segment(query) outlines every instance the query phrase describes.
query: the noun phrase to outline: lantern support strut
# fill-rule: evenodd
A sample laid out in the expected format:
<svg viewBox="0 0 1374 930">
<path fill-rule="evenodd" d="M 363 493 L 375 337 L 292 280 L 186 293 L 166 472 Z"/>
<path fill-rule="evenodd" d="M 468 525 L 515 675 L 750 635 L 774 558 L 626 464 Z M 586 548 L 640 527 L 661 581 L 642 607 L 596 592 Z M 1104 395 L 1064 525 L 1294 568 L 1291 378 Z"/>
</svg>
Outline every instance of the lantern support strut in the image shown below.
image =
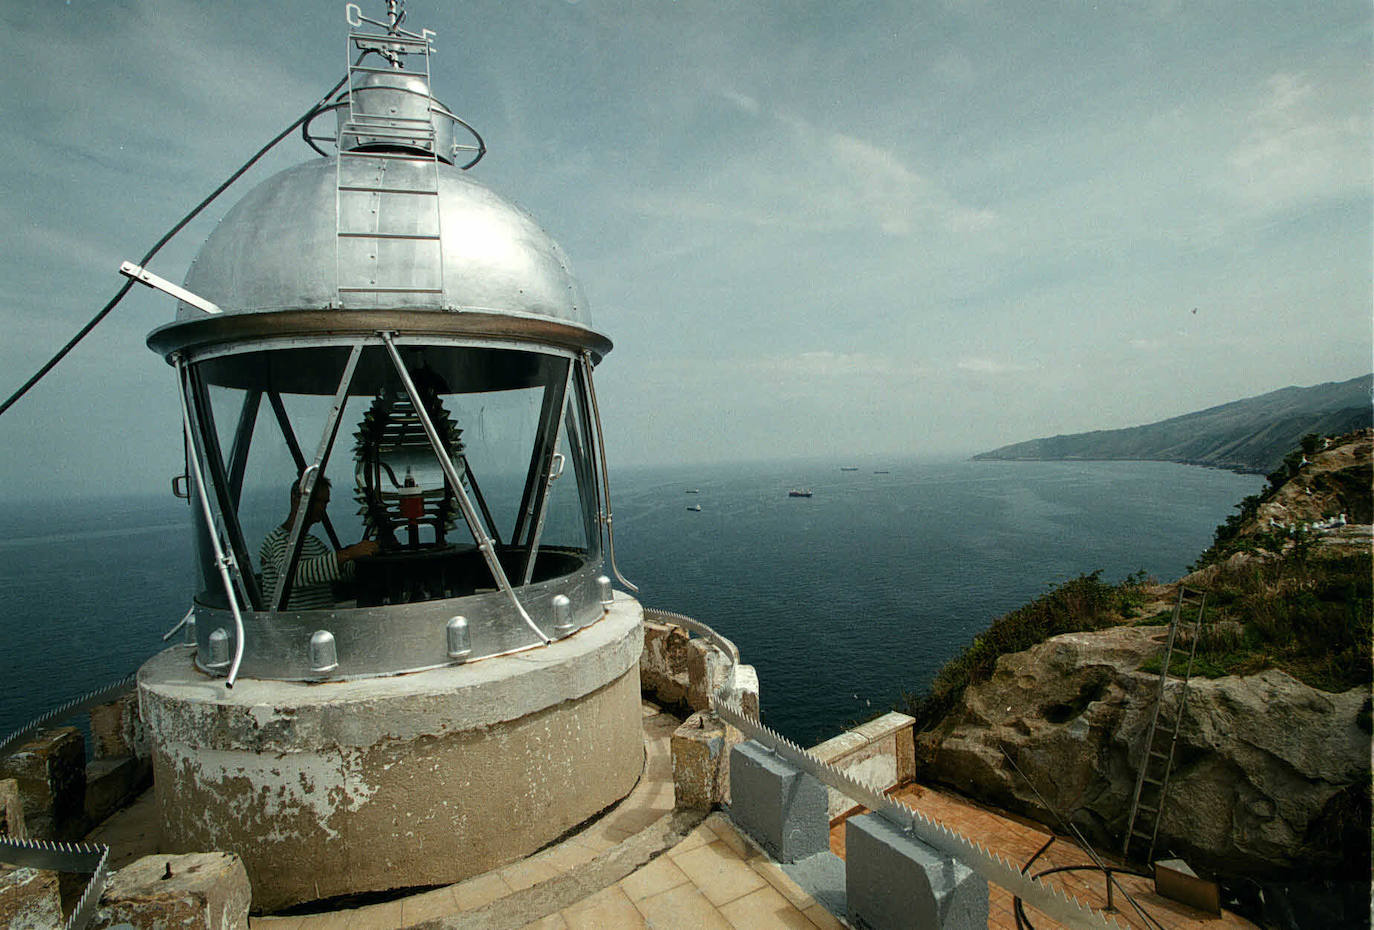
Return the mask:
<svg viewBox="0 0 1374 930">
<path fill-rule="evenodd" d="M 235 652 L 225 687 L 232 688 L 237 677 L 244 649 L 244 628 L 236 591 L 230 573 L 240 571 L 231 554 L 226 554 L 220 542 L 210 506 L 195 440 L 187 400 L 189 386 L 184 362 L 178 354 L 175 361 L 179 384 L 179 393 L 186 446 L 208 536 L 214 553 L 216 566 L 221 578 L 235 623 Z"/>
<path fill-rule="evenodd" d="M 460 509 L 488 566 L 497 585 L 508 597 L 524 622 L 546 645 L 552 641 L 534 622 L 517 597 L 499 561 L 492 541 L 486 532 L 448 452 L 440 439 L 421 397 L 395 344 L 393 332 L 383 331 L 379 334 L 385 345 L 394 366 L 410 398 L 435 454 L 458 501 Z"/>
<path fill-rule="evenodd" d="M 332 403 L 314 460 L 300 475 L 300 494 L 287 545 L 288 556 L 278 576 L 270 607 L 272 612 L 277 612 L 287 603 L 304 538 L 306 520 L 319 479 L 334 443 L 351 382 L 363 349 L 363 342 L 354 343 Z"/>
<path fill-rule="evenodd" d="M 617 579 L 633 592 L 638 592 L 639 588 L 622 575 L 616 563 L 608 469 L 601 420 L 593 378 L 591 355 L 589 351 L 583 350 L 582 354 L 583 368 L 590 399 L 595 429 L 596 446 L 599 455 L 604 507 L 604 520 L 606 527 L 609 559 L 612 570 Z"/>
</svg>

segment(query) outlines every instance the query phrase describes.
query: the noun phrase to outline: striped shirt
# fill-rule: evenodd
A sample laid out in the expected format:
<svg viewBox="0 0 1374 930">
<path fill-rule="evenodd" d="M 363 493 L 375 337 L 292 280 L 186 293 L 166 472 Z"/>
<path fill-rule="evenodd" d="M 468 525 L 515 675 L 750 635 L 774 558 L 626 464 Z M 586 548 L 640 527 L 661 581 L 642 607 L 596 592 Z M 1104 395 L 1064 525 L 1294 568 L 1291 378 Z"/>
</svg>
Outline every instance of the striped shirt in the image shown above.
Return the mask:
<svg viewBox="0 0 1374 930">
<path fill-rule="evenodd" d="M 307 533 L 304 537 L 289 599 L 284 608 L 292 610 L 329 609 L 335 602 L 331 583 L 351 574 L 352 562 L 340 565 L 335 552 L 313 535 Z M 284 564 L 288 557 L 289 527 L 282 525 L 271 531 L 264 539 L 259 552 L 264 594 L 270 599 L 274 592 Z"/>
</svg>

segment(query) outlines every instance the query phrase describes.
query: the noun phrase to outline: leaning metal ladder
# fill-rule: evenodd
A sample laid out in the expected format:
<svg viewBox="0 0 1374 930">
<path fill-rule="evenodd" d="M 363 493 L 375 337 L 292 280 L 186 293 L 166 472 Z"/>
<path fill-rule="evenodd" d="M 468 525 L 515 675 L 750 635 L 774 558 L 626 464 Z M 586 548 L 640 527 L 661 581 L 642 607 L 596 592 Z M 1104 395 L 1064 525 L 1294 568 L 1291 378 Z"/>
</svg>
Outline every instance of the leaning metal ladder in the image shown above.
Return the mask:
<svg viewBox="0 0 1374 930">
<path fill-rule="evenodd" d="M 1129 859 L 1132 846 L 1138 841 L 1148 841 L 1144 862 L 1152 861 L 1160 826 L 1166 806 L 1169 784 L 1179 733 L 1187 706 L 1190 680 L 1204 616 L 1206 593 L 1192 591 L 1185 586 L 1180 586 L 1163 653 L 1154 706 L 1143 747 L 1143 757 L 1139 766 L 1122 852 L 1124 858 Z M 1182 675 L 1174 675 L 1170 669 L 1178 630 L 1181 625 L 1187 626 L 1190 640 L 1186 668 Z M 1165 714 L 1169 696 L 1170 677 L 1177 680 L 1176 705 L 1170 720 Z"/>
<path fill-rule="evenodd" d="M 360 17 L 356 23 L 350 19 L 348 66 L 347 117 L 339 131 L 336 165 L 336 284 L 338 307 L 346 307 L 351 294 L 440 295 L 444 293 L 438 140 L 433 120 L 435 109 L 430 74 L 431 31 L 418 36 L 393 25 L 387 33 L 371 34 L 357 30 L 367 19 Z M 424 80 L 425 116 L 381 115 L 358 112 L 359 77 L 372 74 L 413 75 Z M 423 149 L 424 153 L 355 151 L 343 148 L 347 136 Z M 354 45 L 364 52 L 375 52 L 393 63 L 388 69 L 354 62 L 351 52 Z M 387 215 L 416 220 L 411 228 L 382 229 L 383 203 L 398 207 Z M 410 269 L 408 277 L 377 281 L 377 269 L 388 266 Z M 407 71 L 400 66 L 401 54 L 418 54 L 423 58 L 423 70 Z M 393 253 L 407 247 L 413 254 L 403 260 Z M 389 90 L 384 86 L 362 87 L 363 92 Z M 381 261 L 384 248 L 397 260 Z M 408 171 L 404 166 L 416 166 L 419 171 Z M 401 88 L 394 93 L 416 93 Z M 432 216 L 432 223 L 418 222 Z"/>
</svg>

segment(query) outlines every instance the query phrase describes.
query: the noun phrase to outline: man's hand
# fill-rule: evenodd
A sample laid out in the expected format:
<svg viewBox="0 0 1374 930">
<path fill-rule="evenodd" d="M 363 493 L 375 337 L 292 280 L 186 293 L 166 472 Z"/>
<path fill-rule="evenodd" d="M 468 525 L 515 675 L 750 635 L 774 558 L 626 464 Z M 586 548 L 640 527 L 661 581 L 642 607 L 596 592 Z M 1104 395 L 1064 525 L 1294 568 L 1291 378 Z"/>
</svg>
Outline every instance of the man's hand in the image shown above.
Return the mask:
<svg viewBox="0 0 1374 930">
<path fill-rule="evenodd" d="M 376 540 L 366 539 L 338 551 L 337 556 L 340 563 L 344 563 L 376 554 L 380 547 Z"/>
</svg>

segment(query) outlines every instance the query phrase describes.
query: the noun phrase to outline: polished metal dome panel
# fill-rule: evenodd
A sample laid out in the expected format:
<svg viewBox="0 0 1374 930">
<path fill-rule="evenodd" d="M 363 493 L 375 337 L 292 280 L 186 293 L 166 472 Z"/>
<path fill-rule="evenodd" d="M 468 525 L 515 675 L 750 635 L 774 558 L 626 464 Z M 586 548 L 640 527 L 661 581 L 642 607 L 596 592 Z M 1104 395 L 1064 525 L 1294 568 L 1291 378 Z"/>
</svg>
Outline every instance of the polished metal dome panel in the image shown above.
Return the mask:
<svg viewBox="0 0 1374 930">
<path fill-rule="evenodd" d="M 399 249 L 392 243 L 365 244 L 361 252 L 339 237 L 340 226 L 361 219 L 340 215 L 336 158 L 323 158 L 277 173 L 246 195 L 221 221 L 202 247 L 186 278 L 186 289 L 219 305 L 227 316 L 295 310 L 409 310 L 443 312 L 471 311 L 523 318 L 555 320 L 591 329 L 586 303 L 561 247 L 525 212 L 450 165 L 429 163 L 423 170 L 436 175 L 442 268 L 416 268 L 435 263 L 440 252 Z M 347 274 L 356 274 L 360 263 L 372 262 L 378 281 L 425 275 L 442 282 L 441 293 L 339 293 L 341 258 L 348 262 Z M 415 197 L 379 194 L 370 205 L 350 205 L 342 209 L 371 211 L 373 216 L 360 218 L 383 229 L 412 229 L 425 219 Z M 377 157 L 375 166 L 403 184 L 407 161 Z M 204 320 L 202 311 L 179 303 L 177 321 Z"/>
</svg>

